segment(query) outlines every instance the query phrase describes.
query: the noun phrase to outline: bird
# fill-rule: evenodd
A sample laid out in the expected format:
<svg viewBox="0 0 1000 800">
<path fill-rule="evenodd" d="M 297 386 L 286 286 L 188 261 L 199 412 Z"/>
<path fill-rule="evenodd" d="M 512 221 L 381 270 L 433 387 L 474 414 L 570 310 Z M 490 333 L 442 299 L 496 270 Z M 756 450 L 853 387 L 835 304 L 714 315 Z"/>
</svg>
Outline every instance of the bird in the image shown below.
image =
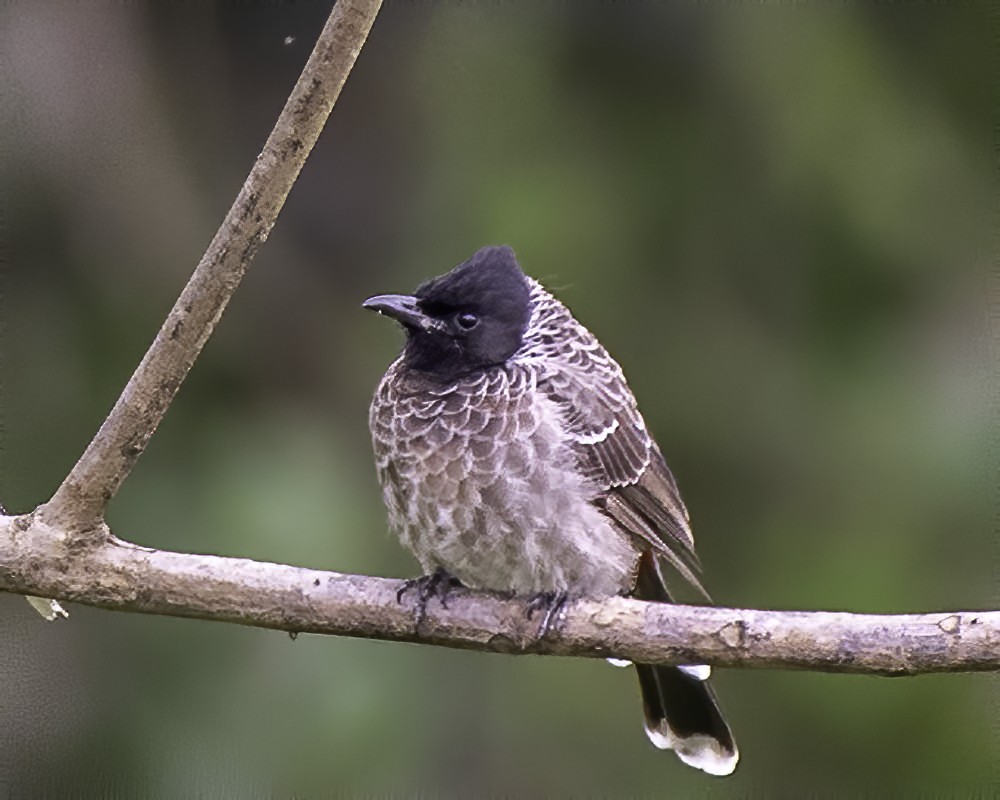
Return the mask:
<svg viewBox="0 0 1000 800">
<path fill-rule="evenodd" d="M 369 297 L 362 306 L 397 321 L 406 333 L 402 351 L 380 380 L 368 412 L 376 465 L 391 528 L 429 576 L 444 576 L 466 587 L 562 601 L 566 598 L 628 596 L 652 602 L 672 603 L 664 575 L 669 572 L 705 598 L 688 515 L 675 480 L 646 425 L 621 368 L 591 332 L 539 282 L 525 274 L 509 245 L 485 246 L 450 271 L 420 284 L 413 295 L 388 294 Z M 682 762 L 713 775 L 731 775 L 740 755 L 708 679 L 709 667 L 636 664 L 647 736 L 656 748 L 673 750 Z"/>
</svg>

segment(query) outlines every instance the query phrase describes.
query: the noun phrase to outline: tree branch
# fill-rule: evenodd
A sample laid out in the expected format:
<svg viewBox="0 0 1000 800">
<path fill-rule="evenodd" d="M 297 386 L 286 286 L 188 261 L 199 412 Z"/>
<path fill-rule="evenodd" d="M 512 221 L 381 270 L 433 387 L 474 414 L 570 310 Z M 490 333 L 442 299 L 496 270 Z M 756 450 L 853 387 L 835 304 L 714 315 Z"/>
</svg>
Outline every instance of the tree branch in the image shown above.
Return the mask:
<svg viewBox="0 0 1000 800">
<path fill-rule="evenodd" d="M 82 544 L 34 514 L 0 518 L 0 590 L 63 599 L 108 609 L 204 619 L 280 630 L 430 644 L 483 651 L 593 657 L 615 657 L 650 663 L 706 663 L 719 666 L 787 668 L 897 676 L 936 672 L 1000 670 L 1000 611 L 972 611 L 880 616 L 834 612 L 765 611 L 667 605 L 620 598 L 569 603 L 545 640 L 537 640 L 538 616 L 528 619 L 526 601 L 458 590 L 448 597 L 447 608 L 432 600 L 418 627 L 411 596 L 396 601 L 402 581 L 334 573 L 241 559 L 150 550 L 115 540 Z"/>
<path fill-rule="evenodd" d="M 94 439 L 49 502 L 39 512 L 51 524 L 64 526 L 71 535 L 107 535 L 101 520 L 106 507 L 136 463 L 215 326 L 261 244 L 267 239 L 287 196 L 328 117 L 367 36 L 382 0 L 338 0 L 302 73 L 237 198 L 153 342 Z"/>
<path fill-rule="evenodd" d="M 526 602 L 466 591 L 455 592 L 446 607 L 433 601 L 418 624 L 411 603 L 398 603 L 399 581 L 318 571 L 240 559 L 149 550 L 113 538 L 103 520 L 105 509 L 145 448 L 262 242 L 267 236 L 350 71 L 378 11 L 380 0 L 338 0 L 303 72 L 238 197 L 191 278 L 101 429 L 49 502 L 23 517 L 0 514 L 0 591 L 70 600 L 106 609 L 207 619 L 282 630 L 423 643 L 485 651 L 624 658 L 641 662 L 789 668 L 888 675 L 1000 670 L 1000 611 L 881 616 L 823 612 L 781 612 L 664 605 L 622 598 L 569 603 L 545 639 L 537 638 L 538 619 L 528 619 Z"/>
</svg>

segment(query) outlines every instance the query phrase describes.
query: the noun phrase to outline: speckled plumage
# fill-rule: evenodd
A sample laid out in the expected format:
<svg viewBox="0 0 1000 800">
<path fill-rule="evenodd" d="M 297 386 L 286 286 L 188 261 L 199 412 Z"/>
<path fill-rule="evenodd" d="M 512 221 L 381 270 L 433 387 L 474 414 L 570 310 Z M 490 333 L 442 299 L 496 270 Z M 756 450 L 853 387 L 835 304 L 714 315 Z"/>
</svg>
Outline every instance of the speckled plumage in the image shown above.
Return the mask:
<svg viewBox="0 0 1000 800">
<path fill-rule="evenodd" d="M 675 484 L 647 430 L 617 363 L 558 300 L 529 278 L 531 315 L 522 348 L 506 363 L 443 383 L 406 367 L 401 356 L 387 371 L 377 390 L 369 415 L 377 466 L 392 527 L 428 573 L 441 566 L 468 586 L 522 593 L 565 590 L 576 594 L 605 595 L 629 592 L 634 584 L 640 550 L 636 535 L 686 569 L 693 559 L 693 541 Z M 628 507 L 626 497 L 644 491 L 638 481 L 645 472 L 667 490 L 672 503 L 656 510 L 671 538 L 664 543 L 650 523 Z"/>
<path fill-rule="evenodd" d="M 618 364 L 569 311 L 537 282 L 522 275 L 510 248 L 485 248 L 450 273 L 420 286 L 415 297 L 381 296 L 365 304 L 401 320 L 408 333 L 406 348 L 381 379 L 369 416 L 378 472 L 391 526 L 428 574 L 441 567 L 469 587 L 529 594 L 562 590 L 577 596 L 631 595 L 669 602 L 657 561 L 664 560 L 703 595 L 688 517 L 675 482 L 647 428 Z M 684 761 L 716 774 L 727 774 L 736 766 L 736 748 L 701 672 L 638 665 L 650 737 L 656 746 L 673 748 Z M 475 339 L 456 321 L 461 313 L 471 314 Z M 527 287 L 522 301 L 510 301 Z"/>
</svg>

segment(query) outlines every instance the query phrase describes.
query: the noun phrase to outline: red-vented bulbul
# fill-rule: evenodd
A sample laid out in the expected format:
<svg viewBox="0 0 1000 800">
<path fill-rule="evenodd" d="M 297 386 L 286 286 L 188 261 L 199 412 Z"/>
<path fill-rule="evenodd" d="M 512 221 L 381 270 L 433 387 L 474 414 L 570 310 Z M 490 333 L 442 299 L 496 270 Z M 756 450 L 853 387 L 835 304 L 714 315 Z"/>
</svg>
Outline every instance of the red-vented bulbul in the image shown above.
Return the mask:
<svg viewBox="0 0 1000 800">
<path fill-rule="evenodd" d="M 363 305 L 399 321 L 407 333 L 403 351 L 383 377 L 372 402 L 369 422 L 390 525 L 427 573 L 444 572 L 471 588 L 535 595 L 590 596 L 628 595 L 650 601 L 671 602 L 659 565 L 664 561 L 703 595 L 688 515 L 671 472 L 646 427 L 619 365 L 559 301 L 521 270 L 509 246 L 484 247 L 450 272 L 422 284 L 414 294 L 370 297 Z M 648 737 L 658 748 L 673 749 L 683 762 L 715 775 L 730 775 L 739 759 L 734 740 L 707 681 L 708 667 L 668 667 L 637 664 Z"/>
</svg>

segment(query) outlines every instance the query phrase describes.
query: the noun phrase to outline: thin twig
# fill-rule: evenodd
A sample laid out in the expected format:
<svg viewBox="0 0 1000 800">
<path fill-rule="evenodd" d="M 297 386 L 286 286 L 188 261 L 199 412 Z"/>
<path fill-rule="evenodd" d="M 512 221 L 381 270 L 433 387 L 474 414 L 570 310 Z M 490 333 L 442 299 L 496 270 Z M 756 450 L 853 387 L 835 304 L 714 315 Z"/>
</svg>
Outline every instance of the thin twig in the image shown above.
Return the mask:
<svg viewBox="0 0 1000 800">
<path fill-rule="evenodd" d="M 421 643 L 496 652 L 623 658 L 650 663 L 706 663 L 721 666 L 785 668 L 898 676 L 924 673 L 1000 670 L 1000 611 L 965 611 L 881 616 L 832 612 L 764 611 L 656 604 L 621 598 L 568 603 L 545 640 L 537 640 L 538 618 L 528 619 L 526 602 L 457 589 L 448 595 L 447 608 L 432 600 L 417 627 L 413 598 L 396 599 L 402 581 L 312 570 L 242 559 L 148 550 L 112 540 L 77 552 L 61 531 L 32 515 L 0 518 L 0 591 L 55 597 L 108 609 L 204 619 L 280 630 Z"/>
<path fill-rule="evenodd" d="M 101 521 L 106 507 L 136 463 L 215 326 L 258 249 L 266 239 L 353 66 L 378 11 L 381 0 L 338 0 L 296 85 L 240 193 L 156 337 L 96 436 L 49 502 L 39 511 L 49 523 L 62 525 L 72 537 L 105 530 Z"/>
</svg>

